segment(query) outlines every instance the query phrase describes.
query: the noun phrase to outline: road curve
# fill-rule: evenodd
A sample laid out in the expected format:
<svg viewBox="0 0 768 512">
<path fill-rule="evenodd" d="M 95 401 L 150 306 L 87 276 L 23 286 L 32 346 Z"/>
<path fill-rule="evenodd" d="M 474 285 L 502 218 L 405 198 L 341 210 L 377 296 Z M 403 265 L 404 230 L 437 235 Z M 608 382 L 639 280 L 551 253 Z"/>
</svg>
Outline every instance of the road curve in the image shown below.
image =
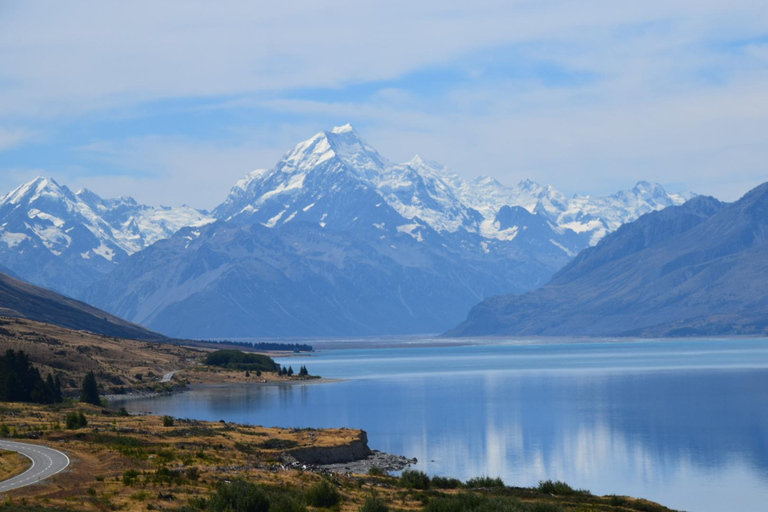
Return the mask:
<svg viewBox="0 0 768 512">
<path fill-rule="evenodd" d="M 0 493 L 31 485 L 48 478 L 62 471 L 69 466 L 70 460 L 65 454 L 57 450 L 38 445 L 8 441 L 0 441 L 0 448 L 6 450 L 15 451 L 29 458 L 32 462 L 32 466 L 25 472 L 15 477 L 0 482 Z"/>
</svg>

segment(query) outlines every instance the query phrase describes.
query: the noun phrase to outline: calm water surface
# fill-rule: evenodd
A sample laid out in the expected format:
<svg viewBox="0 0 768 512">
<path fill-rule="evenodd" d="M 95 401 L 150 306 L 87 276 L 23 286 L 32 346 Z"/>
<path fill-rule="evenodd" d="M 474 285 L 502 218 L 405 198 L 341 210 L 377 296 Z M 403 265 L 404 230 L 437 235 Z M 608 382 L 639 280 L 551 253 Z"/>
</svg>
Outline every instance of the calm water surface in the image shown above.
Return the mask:
<svg viewBox="0 0 768 512">
<path fill-rule="evenodd" d="M 405 348 L 328 350 L 311 356 L 280 359 L 297 370 L 304 363 L 312 373 L 345 381 L 308 385 L 210 387 L 168 397 L 122 402 L 130 410 L 209 420 L 220 420 L 284 427 L 353 427 L 367 430 L 371 448 L 419 458 L 418 469 L 434 474 L 467 478 L 480 475 L 500 476 L 507 484 L 529 486 L 543 479 L 559 479 L 598 494 L 622 494 L 648 498 L 678 509 L 695 511 L 768 510 L 768 339 L 600 343 L 573 342 Z"/>
</svg>

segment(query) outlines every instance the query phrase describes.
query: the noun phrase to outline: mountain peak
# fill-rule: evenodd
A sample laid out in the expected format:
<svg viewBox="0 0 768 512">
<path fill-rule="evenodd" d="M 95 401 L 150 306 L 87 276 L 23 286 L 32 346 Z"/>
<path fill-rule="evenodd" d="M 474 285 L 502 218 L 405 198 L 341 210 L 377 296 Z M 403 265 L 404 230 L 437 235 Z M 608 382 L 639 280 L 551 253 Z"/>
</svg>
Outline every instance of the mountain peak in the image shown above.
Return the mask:
<svg viewBox="0 0 768 512">
<path fill-rule="evenodd" d="M 23 201 L 31 202 L 43 195 L 59 195 L 63 194 L 68 195 L 69 191 L 66 187 L 62 187 L 52 178 L 38 176 L 32 180 L 21 185 L 0 199 L 0 203 L 4 203 L 17 204 Z"/>
<path fill-rule="evenodd" d="M 425 162 L 423 158 L 418 154 L 416 154 L 408 163 L 407 161 L 407 165 L 416 166 L 423 165 Z"/>
<path fill-rule="evenodd" d="M 341 126 L 337 126 L 332 129 L 330 133 L 336 134 L 353 133 L 357 133 L 350 123 Z"/>
<path fill-rule="evenodd" d="M 517 188 L 527 191 L 540 191 L 544 188 L 540 184 L 530 179 L 524 179 L 518 183 Z"/>
</svg>

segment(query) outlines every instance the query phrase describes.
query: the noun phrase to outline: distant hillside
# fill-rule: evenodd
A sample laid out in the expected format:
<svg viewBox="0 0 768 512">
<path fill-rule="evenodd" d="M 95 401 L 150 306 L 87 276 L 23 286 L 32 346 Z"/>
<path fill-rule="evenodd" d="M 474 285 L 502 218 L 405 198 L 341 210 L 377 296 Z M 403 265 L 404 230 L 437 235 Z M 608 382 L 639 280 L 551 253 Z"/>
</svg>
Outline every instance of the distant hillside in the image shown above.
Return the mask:
<svg viewBox="0 0 768 512">
<path fill-rule="evenodd" d="M 741 334 L 768 334 L 768 182 L 752 190 L 736 203 L 724 204 L 712 198 L 698 197 L 682 205 L 645 215 L 604 238 L 599 244 L 582 252 L 544 287 L 521 295 L 500 296 L 485 300 L 472 309 L 466 321 L 447 334 L 455 336 L 508 335 L 665 336 Z"/>
<path fill-rule="evenodd" d="M 0 317 L 0 354 L 9 349 L 25 352 L 44 377 L 52 373 L 60 376 L 66 396 L 76 396 L 86 373 L 91 371 L 95 373 L 102 393 L 119 394 L 128 391 L 150 391 L 166 389 L 185 381 L 179 378 L 165 384 L 160 382 L 163 375 L 169 372 L 193 368 L 198 369 L 197 362 L 205 355 L 206 351 L 170 343 L 156 343 L 104 336 L 25 319 Z"/>
<path fill-rule="evenodd" d="M 101 335 L 142 340 L 151 340 L 160 341 L 168 338 L 160 334 L 150 331 L 139 325 L 131 323 L 79 301 L 58 294 L 14 278 L 0 272 L 0 316 L 23 318 L 47 323 L 76 330 L 84 330 Z"/>
</svg>

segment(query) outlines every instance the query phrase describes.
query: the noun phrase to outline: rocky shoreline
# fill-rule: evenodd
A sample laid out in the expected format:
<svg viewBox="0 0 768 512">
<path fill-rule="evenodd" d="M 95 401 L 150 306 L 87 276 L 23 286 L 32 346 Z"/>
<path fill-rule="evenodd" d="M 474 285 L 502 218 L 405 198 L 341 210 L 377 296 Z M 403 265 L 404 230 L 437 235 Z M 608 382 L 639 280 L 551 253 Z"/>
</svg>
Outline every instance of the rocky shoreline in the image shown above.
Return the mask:
<svg viewBox="0 0 768 512">
<path fill-rule="evenodd" d="M 383 452 L 374 449 L 371 454 L 364 459 L 343 463 L 328 464 L 317 466 L 324 470 L 336 473 L 347 473 L 366 474 L 373 468 L 377 468 L 386 472 L 392 472 L 401 471 L 418 462 L 416 458 L 410 459 L 404 456 L 391 454 Z"/>
</svg>

